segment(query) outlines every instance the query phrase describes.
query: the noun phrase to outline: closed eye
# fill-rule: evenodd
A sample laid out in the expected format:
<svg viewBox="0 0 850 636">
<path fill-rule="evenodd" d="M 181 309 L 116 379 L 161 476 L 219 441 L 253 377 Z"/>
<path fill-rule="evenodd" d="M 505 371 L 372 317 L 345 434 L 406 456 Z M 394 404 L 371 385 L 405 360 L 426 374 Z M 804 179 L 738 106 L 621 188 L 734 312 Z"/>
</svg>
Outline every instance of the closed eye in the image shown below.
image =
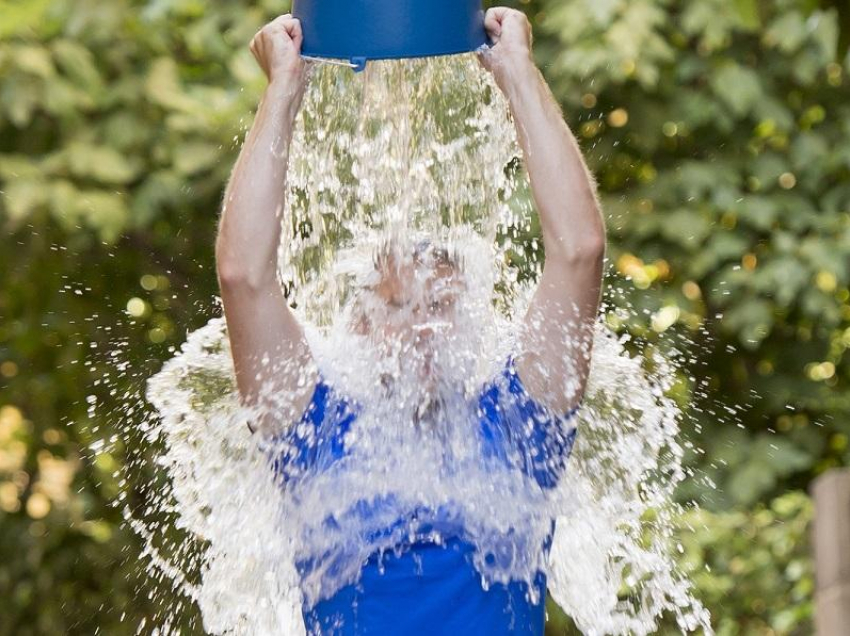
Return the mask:
<svg viewBox="0 0 850 636">
<path fill-rule="evenodd" d="M 387 300 L 387 305 L 395 309 L 401 309 L 407 306 L 408 302 L 405 302 L 401 299 L 395 297 L 391 297 L 391 298 Z"/>
</svg>

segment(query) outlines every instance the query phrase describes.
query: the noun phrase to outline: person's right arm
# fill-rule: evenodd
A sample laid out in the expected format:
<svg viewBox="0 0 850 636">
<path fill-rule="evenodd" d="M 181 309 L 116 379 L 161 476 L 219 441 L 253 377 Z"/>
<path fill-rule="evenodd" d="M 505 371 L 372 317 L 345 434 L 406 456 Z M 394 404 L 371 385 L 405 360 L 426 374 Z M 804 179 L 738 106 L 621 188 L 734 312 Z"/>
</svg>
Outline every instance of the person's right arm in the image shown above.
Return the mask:
<svg viewBox="0 0 850 636">
<path fill-rule="evenodd" d="M 254 122 L 236 164 L 225 192 L 216 250 L 216 265 L 238 388 L 243 404 L 250 406 L 274 406 L 274 412 L 266 414 L 251 427 L 267 434 L 279 432 L 281 424 L 295 420 L 307 407 L 318 378 L 312 356 L 301 326 L 290 309 L 277 276 L 277 253 L 280 237 L 288 159 L 293 130 L 306 85 L 307 68 L 300 56 L 302 33 L 297 19 L 284 14 L 267 25 L 252 40 L 250 48 L 269 80 Z"/>
</svg>

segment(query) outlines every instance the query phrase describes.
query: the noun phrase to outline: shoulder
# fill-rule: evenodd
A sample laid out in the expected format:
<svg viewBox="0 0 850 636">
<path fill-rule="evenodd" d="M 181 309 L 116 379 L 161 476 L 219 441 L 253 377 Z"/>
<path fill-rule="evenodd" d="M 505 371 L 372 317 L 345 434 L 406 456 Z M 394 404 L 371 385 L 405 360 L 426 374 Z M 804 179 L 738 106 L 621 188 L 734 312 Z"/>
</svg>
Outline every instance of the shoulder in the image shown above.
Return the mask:
<svg viewBox="0 0 850 636">
<path fill-rule="evenodd" d="M 517 366 L 513 355 L 508 355 L 499 368 L 485 384 L 478 400 L 484 405 L 498 406 L 498 410 L 506 411 L 511 414 L 521 416 L 523 420 L 532 415 L 536 421 L 568 420 L 573 418 L 579 409 L 580 403 L 564 411 L 557 411 L 546 406 L 543 401 L 535 398 L 529 390 Z"/>
<path fill-rule="evenodd" d="M 300 398 L 286 404 L 280 404 L 279 408 L 271 407 L 262 417 L 260 431 L 252 427 L 252 432 L 260 434 L 263 439 L 273 442 L 310 435 L 309 429 L 315 429 L 328 424 L 337 424 L 349 418 L 353 418 L 359 409 L 356 402 L 348 398 L 344 391 L 340 389 L 321 372 L 317 372 L 312 382 L 302 388 Z"/>
<path fill-rule="evenodd" d="M 530 395 L 513 363 L 513 358 L 509 357 L 492 380 L 485 385 L 479 400 L 479 410 L 483 435 L 496 454 L 535 479 L 542 488 L 553 488 L 558 482 L 565 468 L 573 447 L 577 432 L 574 419 L 578 406 L 565 413 L 557 413 L 541 404 Z"/>
</svg>

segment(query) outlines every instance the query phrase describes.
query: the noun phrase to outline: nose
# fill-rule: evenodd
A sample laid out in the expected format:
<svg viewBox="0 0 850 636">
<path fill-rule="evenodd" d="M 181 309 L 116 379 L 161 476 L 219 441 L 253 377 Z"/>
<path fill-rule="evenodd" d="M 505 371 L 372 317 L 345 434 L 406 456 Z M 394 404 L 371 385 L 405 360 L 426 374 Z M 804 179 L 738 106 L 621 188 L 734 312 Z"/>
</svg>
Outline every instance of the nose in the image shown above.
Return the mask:
<svg viewBox="0 0 850 636">
<path fill-rule="evenodd" d="M 430 325 L 420 325 L 416 327 L 415 342 L 417 347 L 421 347 L 429 345 L 433 339 L 435 331 Z"/>
</svg>

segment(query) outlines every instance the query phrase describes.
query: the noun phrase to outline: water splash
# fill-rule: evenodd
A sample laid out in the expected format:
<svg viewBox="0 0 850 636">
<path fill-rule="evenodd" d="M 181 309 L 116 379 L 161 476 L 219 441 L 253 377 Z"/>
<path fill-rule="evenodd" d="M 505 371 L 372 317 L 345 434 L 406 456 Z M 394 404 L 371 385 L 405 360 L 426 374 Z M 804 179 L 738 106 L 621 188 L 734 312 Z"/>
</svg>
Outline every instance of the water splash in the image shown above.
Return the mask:
<svg viewBox="0 0 850 636">
<path fill-rule="evenodd" d="M 389 551 L 422 528 L 392 523 L 404 511 L 418 506 L 426 521 L 462 519 L 458 527 L 480 550 L 476 565 L 484 584 L 531 579 L 539 567 L 548 572 L 550 593 L 585 633 L 651 633 L 663 611 L 674 613 L 682 630 L 710 629 L 708 617 L 674 564 L 677 506 L 672 493 L 685 476 L 678 434 L 682 413 L 667 395 L 675 371 L 663 357 L 631 356 L 625 341 L 598 324 L 590 379 L 577 422 L 579 436 L 565 476 L 552 492 L 517 471 L 492 471 L 469 429 L 476 419 L 469 402 L 515 348 L 513 317 L 523 315 L 540 268 L 538 246 L 531 240 L 532 218 L 527 178 L 519 165 L 515 131 L 501 94 L 471 55 L 449 58 L 372 64 L 363 76 L 328 67 L 315 69 L 294 137 L 280 252 L 280 277 L 306 331 L 323 376 L 364 408 L 355 437 L 346 439 L 353 456 L 319 478 L 283 489 L 268 465 L 269 443 L 249 433 L 246 423 L 265 415 L 238 403 L 224 319 L 218 317 L 188 337 L 180 352 L 149 380 L 146 395 L 156 411 L 140 429 L 158 467 L 147 486 L 151 499 L 142 511 L 123 504 L 126 520 L 145 541 L 149 569 L 163 587 L 173 587 L 200 608 L 206 632 L 304 634 L 300 607 L 356 579 L 360 562 L 373 551 Z M 418 358 L 376 354 L 375 340 L 352 329 L 361 311 L 376 312 L 367 292 L 375 286 L 375 259 L 389 248 L 403 262 L 422 238 L 446 249 L 459 265 L 467 293 L 460 294 L 452 330 L 433 329 L 432 358 L 453 379 L 424 392 L 407 362 Z M 551 519 L 558 520 L 550 557 L 530 548 L 543 542 Z M 323 555 L 305 577 L 295 565 L 311 555 Z M 378 503 L 366 517 L 346 514 L 362 503 Z M 168 633 L 172 607 L 163 607 L 160 629 Z M 327 519 L 347 520 L 346 532 L 333 532 Z M 409 427 L 411 419 L 430 424 L 426 427 Z M 400 342 L 397 352 L 414 350 Z M 431 290 L 433 276 L 421 288 Z"/>
</svg>

